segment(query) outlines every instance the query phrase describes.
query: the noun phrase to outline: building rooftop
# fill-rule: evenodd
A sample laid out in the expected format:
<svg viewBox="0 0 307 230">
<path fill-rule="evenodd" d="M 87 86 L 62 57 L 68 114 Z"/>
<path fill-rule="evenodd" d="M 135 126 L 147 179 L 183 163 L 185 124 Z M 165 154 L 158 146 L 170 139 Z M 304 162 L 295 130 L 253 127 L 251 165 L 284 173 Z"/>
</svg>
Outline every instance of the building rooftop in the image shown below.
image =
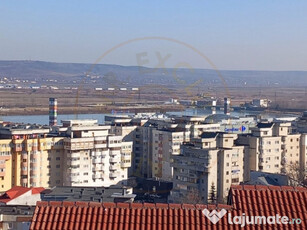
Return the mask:
<svg viewBox="0 0 307 230">
<path fill-rule="evenodd" d="M 0 206 L 0 215 L 10 215 L 14 216 L 21 215 L 29 215 L 30 219 L 33 214 L 35 209 L 35 206 L 19 205 L 11 205 L 7 206 Z"/>
<path fill-rule="evenodd" d="M 287 216 L 290 218 L 300 218 L 302 222 L 299 229 L 307 229 L 307 188 L 300 187 L 282 186 L 249 185 L 233 185 L 230 190 L 228 200 L 228 204 L 232 206 L 236 210 L 238 210 L 242 213 L 250 213 L 267 216 L 272 216 L 278 214 L 281 216 Z"/>
<path fill-rule="evenodd" d="M 0 203 L 4 203 L 5 204 L 14 199 L 15 199 L 20 196 L 24 194 L 29 191 L 32 191 L 32 194 L 38 194 L 45 190 L 43 187 L 32 188 L 28 188 L 19 186 L 15 186 L 0 196 Z"/>
<path fill-rule="evenodd" d="M 169 204 L 129 203 L 107 203 L 85 202 L 38 202 L 35 210 L 30 229 L 98 229 L 127 230 L 134 229 L 163 230 L 176 229 L 180 230 L 199 229 L 207 230 L 214 229 L 241 229 L 240 225 L 228 224 L 228 213 L 232 217 L 245 215 L 252 216 L 286 216 L 290 218 L 299 218 L 303 221 L 299 224 L 286 225 L 280 224 L 245 225 L 244 229 L 307 229 L 307 189 L 303 188 L 297 188 L 286 186 L 261 186 L 239 185 L 237 186 L 232 186 L 229 195 L 229 205 L 224 205 L 220 204 L 216 205 Z M 214 210 L 224 212 L 215 224 L 210 221 L 204 214 L 206 208 L 210 212 Z"/>
<path fill-rule="evenodd" d="M 200 137 L 203 138 L 216 138 L 218 134 L 218 132 L 203 132 Z"/>
<path fill-rule="evenodd" d="M 208 226 L 215 227 L 201 212 L 205 208 L 212 210 L 217 206 L 213 205 L 170 204 L 128 203 L 118 203 L 70 202 L 38 202 L 36 208 L 32 221 L 30 229 L 77 229 L 81 230 L 86 229 L 109 229 L 116 230 L 121 229 L 126 230 L 151 229 L 163 229 L 167 230 L 172 229 L 212 229 Z M 224 208 L 229 209 L 232 207 L 225 205 L 220 205 L 216 208 L 220 209 Z M 223 218 L 221 222 L 221 226 L 226 224 L 227 219 Z"/>
<path fill-rule="evenodd" d="M 134 195 L 129 187 L 119 186 L 114 185 L 109 187 L 70 187 L 66 186 L 62 187 L 53 187 L 55 188 L 45 190 L 42 194 L 42 201 L 80 201 L 109 202 L 114 202 L 117 198 L 123 200 L 121 201 L 133 199 L 137 195 Z"/>
<path fill-rule="evenodd" d="M 271 128 L 273 125 L 273 123 L 258 123 L 257 126 L 257 128 Z"/>
</svg>

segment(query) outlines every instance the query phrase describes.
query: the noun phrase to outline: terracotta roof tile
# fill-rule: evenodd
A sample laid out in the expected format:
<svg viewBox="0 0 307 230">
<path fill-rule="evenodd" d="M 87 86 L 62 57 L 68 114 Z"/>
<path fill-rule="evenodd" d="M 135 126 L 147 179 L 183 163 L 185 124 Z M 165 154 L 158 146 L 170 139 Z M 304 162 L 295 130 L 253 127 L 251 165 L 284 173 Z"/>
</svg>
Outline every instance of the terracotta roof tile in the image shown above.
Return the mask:
<svg viewBox="0 0 307 230">
<path fill-rule="evenodd" d="M 32 221 L 30 229 L 76 229 L 81 230 L 85 229 L 126 230 L 134 229 L 139 230 L 165 230 L 181 229 L 188 230 L 235 229 L 241 229 L 240 225 L 229 225 L 227 214 L 219 221 L 215 224 L 211 223 L 209 219 L 202 213 L 203 209 L 216 210 L 226 209 L 233 216 L 241 216 L 244 212 L 247 216 L 264 215 L 284 215 L 294 218 L 299 218 L 303 221 L 301 225 L 264 225 L 248 225 L 245 229 L 307 229 L 307 189 L 289 187 L 263 186 L 246 186 L 239 185 L 231 187 L 229 195 L 232 202 L 228 205 L 221 204 L 215 205 L 209 205 L 199 204 L 195 205 L 187 204 L 163 204 L 135 203 L 131 204 L 125 203 L 67 202 L 38 202 Z"/>
</svg>

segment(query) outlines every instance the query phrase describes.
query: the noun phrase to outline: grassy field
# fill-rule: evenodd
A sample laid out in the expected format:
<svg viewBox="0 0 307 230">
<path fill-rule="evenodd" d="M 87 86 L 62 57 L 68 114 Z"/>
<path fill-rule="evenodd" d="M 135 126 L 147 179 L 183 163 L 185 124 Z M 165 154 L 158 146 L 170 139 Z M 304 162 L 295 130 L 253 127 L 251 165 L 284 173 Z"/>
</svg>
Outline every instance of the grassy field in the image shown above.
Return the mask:
<svg viewBox="0 0 307 230">
<path fill-rule="evenodd" d="M 60 90 L 40 89 L 36 90 L 26 89 L 0 89 L 0 115 L 7 115 L 40 114 L 48 114 L 48 101 L 49 97 L 56 97 L 58 100 L 58 111 L 63 114 L 72 113 L 88 113 L 107 112 L 113 110 L 146 111 L 159 111 L 182 110 L 184 106 L 167 104 L 163 103 L 171 98 L 196 100 L 200 99 L 199 94 L 203 93 L 207 96 L 213 96 L 218 98 L 221 104 L 223 97 L 230 97 L 232 100 L 232 105 L 237 106 L 250 101 L 254 98 L 268 98 L 271 102 L 271 107 L 280 109 L 285 111 L 290 110 L 298 111 L 307 110 L 307 92 L 305 88 L 251 88 L 253 87 L 246 88 L 242 87 L 238 88 L 210 88 L 203 90 L 195 88 L 173 89 L 161 86 L 150 85 L 142 88 L 140 88 L 140 92 L 136 91 L 96 91 L 91 89 L 69 90 Z"/>
</svg>

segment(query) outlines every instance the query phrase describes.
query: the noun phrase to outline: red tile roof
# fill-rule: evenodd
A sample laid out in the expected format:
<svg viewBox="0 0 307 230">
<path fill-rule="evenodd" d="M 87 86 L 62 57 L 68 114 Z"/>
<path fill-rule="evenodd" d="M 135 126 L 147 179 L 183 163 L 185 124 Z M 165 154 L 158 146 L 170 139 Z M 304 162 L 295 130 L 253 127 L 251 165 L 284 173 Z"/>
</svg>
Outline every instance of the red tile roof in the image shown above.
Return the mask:
<svg viewBox="0 0 307 230">
<path fill-rule="evenodd" d="M 302 187 L 280 186 L 249 185 L 233 185 L 230 190 L 228 201 L 228 204 L 232 206 L 236 210 L 239 212 L 251 215 L 251 214 L 256 215 L 272 216 L 278 214 L 281 216 L 287 216 L 290 218 L 299 218 L 302 220 L 302 224 L 299 226 L 303 229 L 307 229 L 307 189 Z"/>
<path fill-rule="evenodd" d="M 3 194 L 0 197 L 0 203 L 6 203 L 18 197 L 31 190 L 32 190 L 32 194 L 37 194 L 41 193 L 44 189 L 43 187 L 32 188 L 28 188 L 20 186 L 14 186 L 14 187 L 7 191 Z"/>
<path fill-rule="evenodd" d="M 72 202 L 54 202 L 38 202 L 35 211 L 30 229 L 76 229 L 80 230 L 87 229 L 123 230 L 144 229 L 148 230 L 159 229 L 163 230 L 180 229 L 206 229 L 210 226 L 214 228 L 214 224 L 202 214 L 202 209 L 207 208 L 210 210 L 226 208 L 231 210 L 231 207 L 226 205 L 204 205 L 176 204 L 120 203 Z M 219 223 L 219 226 L 225 226 L 227 219 L 223 218 Z"/>
<path fill-rule="evenodd" d="M 124 230 L 137 230 L 141 229 L 148 230 L 171 230 L 176 229 L 181 230 L 236 229 L 241 229 L 239 225 L 228 224 L 228 213 L 224 216 L 215 224 L 211 223 L 209 219 L 202 213 L 203 209 L 216 210 L 226 209 L 233 216 L 239 216 L 243 214 L 254 216 L 258 215 L 263 216 L 281 214 L 295 218 L 301 218 L 302 222 L 300 225 L 284 225 L 280 224 L 274 225 L 247 225 L 244 229 L 307 229 L 306 225 L 307 215 L 306 205 L 307 199 L 307 189 L 287 187 L 261 186 L 233 186 L 230 191 L 230 195 L 231 205 L 202 205 L 178 204 L 120 203 L 66 202 L 38 202 L 35 210 L 30 229 L 76 229 L 80 230 L 87 229 Z"/>
</svg>

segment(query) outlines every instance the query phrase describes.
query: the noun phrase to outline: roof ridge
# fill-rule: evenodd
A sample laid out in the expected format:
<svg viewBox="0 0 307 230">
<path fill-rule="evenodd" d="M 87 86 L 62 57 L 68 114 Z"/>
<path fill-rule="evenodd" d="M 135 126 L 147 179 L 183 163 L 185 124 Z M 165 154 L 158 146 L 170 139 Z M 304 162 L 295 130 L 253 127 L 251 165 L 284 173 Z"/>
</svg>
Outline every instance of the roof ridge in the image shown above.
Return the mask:
<svg viewBox="0 0 307 230">
<path fill-rule="evenodd" d="M 75 201 L 77 202 L 69 201 L 38 201 L 36 205 L 36 206 L 41 207 L 53 206 L 60 207 L 100 207 L 100 206 L 106 208 L 115 208 L 142 209 L 154 209 L 158 208 L 167 209 L 184 209 L 201 210 L 205 208 L 212 209 L 219 209 L 223 208 L 228 209 L 232 209 L 232 205 L 220 204 L 190 204 L 184 203 L 180 204 L 176 203 L 125 203 L 121 202 L 117 203 L 111 202 L 101 202 L 103 203 L 88 201 Z"/>
<path fill-rule="evenodd" d="M 267 185 L 231 185 L 231 189 L 234 190 L 251 190 L 255 191 L 259 190 L 270 190 L 287 191 L 302 191 L 300 192 L 306 191 L 307 193 L 307 188 L 300 186 L 285 186 Z"/>
</svg>

